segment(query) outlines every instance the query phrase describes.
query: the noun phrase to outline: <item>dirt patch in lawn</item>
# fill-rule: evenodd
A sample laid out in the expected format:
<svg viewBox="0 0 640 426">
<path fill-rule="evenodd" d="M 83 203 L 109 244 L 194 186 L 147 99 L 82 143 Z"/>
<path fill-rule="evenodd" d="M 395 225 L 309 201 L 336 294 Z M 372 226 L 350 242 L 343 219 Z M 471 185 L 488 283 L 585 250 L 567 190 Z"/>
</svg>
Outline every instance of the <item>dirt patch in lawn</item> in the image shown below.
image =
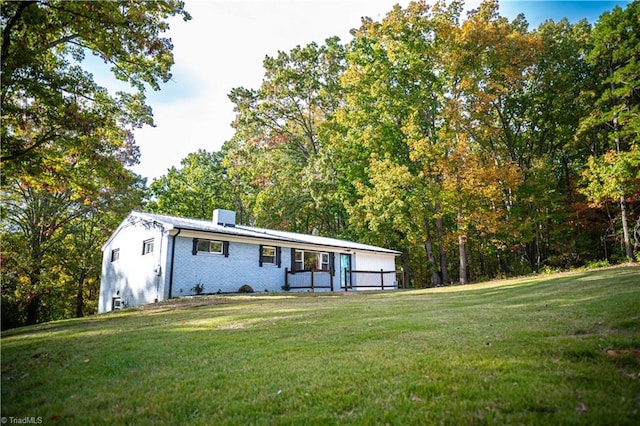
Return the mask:
<svg viewBox="0 0 640 426">
<path fill-rule="evenodd" d="M 628 348 L 624 349 L 607 349 L 605 354 L 613 358 L 626 357 L 632 357 L 636 359 L 640 364 L 640 348 Z"/>
</svg>

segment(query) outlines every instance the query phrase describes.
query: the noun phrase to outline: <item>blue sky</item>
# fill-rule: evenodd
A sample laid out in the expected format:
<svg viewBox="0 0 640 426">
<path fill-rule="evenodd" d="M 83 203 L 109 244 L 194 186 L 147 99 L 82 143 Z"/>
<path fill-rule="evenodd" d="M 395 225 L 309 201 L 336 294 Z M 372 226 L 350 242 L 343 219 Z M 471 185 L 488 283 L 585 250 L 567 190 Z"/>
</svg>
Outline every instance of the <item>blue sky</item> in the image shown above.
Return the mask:
<svg viewBox="0 0 640 426">
<path fill-rule="evenodd" d="M 232 137 L 233 131 L 230 125 L 234 118 L 233 105 L 226 96 L 235 87 L 258 88 L 263 76 L 262 63 L 265 55 L 273 56 L 279 51 L 289 51 L 297 45 L 305 45 L 313 41 L 320 44 L 328 37 L 338 35 L 344 43 L 350 40 L 349 29 L 359 26 L 361 16 L 367 16 L 380 21 L 396 2 L 405 7 L 410 0 L 186 0 L 186 8 L 194 18 L 186 23 L 178 19 L 171 21 L 171 30 L 167 35 L 174 43 L 175 64 L 173 70 L 173 79 L 164 85 L 161 91 L 148 93 L 148 101 L 154 111 L 156 128 L 146 127 L 136 131 L 136 140 L 141 149 L 141 163 L 132 169 L 150 180 L 166 173 L 171 166 L 179 166 L 180 160 L 198 149 L 219 150 L 223 143 Z M 523 12 L 532 29 L 549 18 L 557 21 L 566 16 L 573 23 L 585 17 L 594 24 L 602 12 L 613 9 L 617 4 L 624 8 L 628 1 L 537 1 L 501 0 L 500 14 L 511 19 Z M 94 72 L 97 81 L 111 89 L 119 88 L 101 67 L 95 67 Z M 478 5 L 478 1 L 466 1 L 467 8 L 471 9 Z"/>
<path fill-rule="evenodd" d="M 586 17 L 590 23 L 595 23 L 603 11 L 611 10 L 617 5 L 624 8 L 630 1 L 566 1 L 526 0 L 522 1 L 518 0 L 504 0 L 500 2 L 501 15 L 511 18 L 514 17 L 520 12 L 524 13 L 531 28 L 535 28 L 541 23 L 549 19 L 557 21 L 565 16 L 570 22 L 574 23 Z"/>
</svg>

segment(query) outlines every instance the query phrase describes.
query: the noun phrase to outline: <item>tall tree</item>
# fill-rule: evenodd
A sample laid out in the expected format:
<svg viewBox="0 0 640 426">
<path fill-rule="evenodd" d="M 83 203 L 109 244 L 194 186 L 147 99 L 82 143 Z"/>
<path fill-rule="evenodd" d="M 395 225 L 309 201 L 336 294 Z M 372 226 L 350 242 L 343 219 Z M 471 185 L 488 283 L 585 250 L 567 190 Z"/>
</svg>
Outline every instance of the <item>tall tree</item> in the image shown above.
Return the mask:
<svg viewBox="0 0 640 426">
<path fill-rule="evenodd" d="M 449 213 L 442 210 L 442 171 L 439 162 L 451 146 L 450 141 L 442 138 L 441 130 L 444 124 L 445 80 L 442 57 L 446 55 L 445 46 L 453 28 L 457 26 L 462 4 L 456 1 L 448 5 L 439 3 L 432 7 L 423 2 L 412 2 L 405 8 L 396 5 L 380 23 L 366 18 L 348 49 L 349 66 L 343 79 L 345 87 L 345 104 L 338 115 L 339 131 L 334 140 L 342 173 L 349 177 L 344 182 L 352 227 L 362 232 L 381 229 L 379 237 L 388 238 L 395 236 L 392 245 L 409 251 L 412 258 L 417 258 L 416 245 L 423 251 L 422 267 L 418 264 L 416 269 L 428 269 L 432 286 L 448 282 L 449 268 L 446 255 L 445 226 Z M 416 201 L 395 212 L 396 216 L 392 222 L 395 232 L 390 233 L 375 226 L 377 217 L 387 217 L 386 201 L 391 196 L 389 189 L 394 190 L 396 198 Z M 391 189 L 381 176 L 385 173 L 395 177 L 389 183 L 396 183 Z"/>
<path fill-rule="evenodd" d="M 333 115 L 341 99 L 339 77 L 344 65 L 344 49 L 335 36 L 326 40 L 324 46 L 313 43 L 295 48 L 288 52 L 279 52 L 276 57 L 266 57 L 264 61 L 265 77 L 259 89 L 234 88 L 229 96 L 234 103 L 237 114 L 234 124 L 236 132 L 229 148 L 228 160 L 233 166 L 234 179 L 242 178 L 248 188 L 254 188 L 248 195 L 247 205 L 252 205 L 255 220 L 263 225 L 281 227 L 296 231 L 310 232 L 315 229 L 334 236 L 343 229 L 343 214 L 339 205 L 330 194 L 333 186 L 331 173 L 324 173 L 331 164 L 324 152 L 325 144 L 320 126 Z"/>
<path fill-rule="evenodd" d="M 485 163 L 503 170 L 502 175 L 506 178 L 515 171 L 527 171 L 531 165 L 530 141 L 526 134 L 531 125 L 527 112 L 532 106 L 529 74 L 533 72 L 541 45 L 539 38 L 529 33 L 523 15 L 510 22 L 498 14 L 498 1 L 483 1 L 458 28 L 453 29 L 453 43 L 448 46 L 450 54 L 447 58 L 448 67 L 449 107 L 449 122 L 456 140 L 466 140 L 468 148 L 486 158 Z M 515 185 L 513 180 L 507 179 L 502 187 L 503 199 L 497 203 L 505 210 L 503 223 L 508 231 L 501 234 L 506 235 L 515 229 L 510 226 L 514 220 L 519 184 Z M 511 246 L 510 241 L 501 241 L 497 244 L 501 247 Z M 464 214 L 458 214 L 458 223 L 466 219 Z M 460 243 L 461 261 L 464 254 Z M 465 213 L 464 207 L 457 212 Z"/>
<path fill-rule="evenodd" d="M 346 87 L 345 105 L 338 116 L 345 131 L 342 138 L 336 138 L 346 172 L 357 184 L 350 211 L 352 222 L 359 222 L 370 230 L 376 216 L 387 217 L 385 209 L 396 204 L 389 204 L 389 183 L 398 182 L 392 189 L 399 200 L 423 198 L 419 204 L 400 210 L 392 222 L 398 231 L 402 226 L 420 233 L 428 264 L 432 267 L 431 284 L 447 283 L 449 268 L 445 252 L 455 243 L 458 247 L 459 266 L 457 270 L 460 281 L 467 282 L 468 250 L 472 234 L 482 233 L 501 248 L 506 247 L 502 237 L 509 233 L 503 223 L 510 224 L 508 212 L 522 177 L 503 140 L 516 138 L 510 133 L 511 128 L 525 125 L 509 123 L 516 114 L 510 110 L 501 124 L 501 113 L 518 102 L 512 99 L 525 91 L 523 74 L 532 63 L 537 42 L 526 34 L 526 26 L 519 20 L 510 23 L 497 15 L 497 3 L 486 1 L 463 22 L 459 22 L 462 4 L 456 2 L 429 7 L 423 2 L 411 2 L 405 10 L 397 6 L 379 23 L 366 19 L 348 49 L 349 66 L 343 80 Z M 440 266 L 435 263 L 434 245 L 438 245 Z M 379 173 L 387 173 L 394 178 L 385 183 Z M 474 221 L 484 215 L 484 223 Z"/>
<path fill-rule="evenodd" d="M 173 64 L 172 43 L 161 34 L 168 29 L 167 18 L 177 15 L 190 20 L 180 1 L 121 2 L 55 1 L 4 2 L 0 13 L 2 26 L 0 107 L 2 116 L 1 137 L 3 216 L 3 237 L 15 243 L 10 246 L 3 245 L 3 258 L 11 265 L 14 289 L 6 292 L 3 280 L 3 297 L 12 292 L 28 299 L 24 318 L 27 323 L 54 318 L 41 312 L 44 298 L 67 277 L 76 277 L 78 294 L 84 279 L 73 270 L 86 270 L 79 262 L 73 267 L 61 259 L 70 233 L 95 248 L 95 232 L 81 232 L 82 221 L 88 221 L 104 231 L 98 217 L 122 206 L 124 199 L 135 200 L 141 181 L 126 168 L 137 162 L 139 154 L 133 138 L 133 129 L 152 122 L 151 110 L 145 103 L 144 93 L 148 86 L 155 90 L 171 77 L 170 68 Z M 131 83 L 132 93 L 111 93 L 94 83 L 93 76 L 81 67 L 86 54 L 95 55 L 110 66 L 115 78 Z M 132 205 L 140 205 L 139 197 Z"/>
<path fill-rule="evenodd" d="M 526 162 L 524 182 L 517 194 L 520 201 L 516 206 L 517 215 L 528 220 L 528 225 L 521 227 L 523 250 L 533 270 L 539 267 L 537 260 L 552 267 L 575 267 L 584 257 L 584 248 L 592 243 L 585 235 L 591 227 L 586 226 L 581 212 L 582 198 L 576 191 L 580 168 L 584 159 L 584 149 L 574 141 L 580 119 L 591 106 L 580 97 L 580 90 L 589 84 L 591 66 L 584 60 L 592 26 L 585 20 L 571 25 L 565 18 L 557 22 L 545 21 L 532 33 L 542 41 L 534 67 L 527 76 L 529 107 L 523 111 L 529 124 L 524 132 Z"/>
<path fill-rule="evenodd" d="M 640 168 L 637 151 L 640 144 L 640 55 L 640 2 L 630 2 L 625 9 L 617 7 L 601 16 L 595 26 L 592 35 L 592 48 L 587 59 L 594 66 L 595 76 L 593 90 L 585 93 L 586 97 L 593 102 L 594 107 L 589 115 L 582 120 L 580 138 L 592 138 L 602 142 L 599 152 L 594 152 L 588 163 L 588 168 L 584 175 L 587 182 L 584 192 L 592 201 L 599 202 L 609 199 L 616 200 L 619 206 L 625 256 L 630 261 L 634 260 L 626 198 L 637 192 L 636 170 Z"/>
<path fill-rule="evenodd" d="M 45 155 L 48 147 L 65 143 L 74 144 L 73 138 L 68 138 L 68 134 L 87 133 L 99 128 L 103 117 L 94 111 L 101 106 L 112 110 L 132 125 L 151 124 L 151 111 L 144 103 L 145 84 L 159 90 L 160 83 L 171 78 L 170 68 L 173 63 L 172 45 L 169 39 L 162 37 L 162 32 L 168 29 L 167 17 L 181 14 L 186 21 L 190 16 L 184 11 L 182 1 L 164 1 L 135 2 L 45 1 L 4 2 L 1 13 L 2 30 L 1 51 L 2 72 L 0 93 L 2 116 L 2 159 L 7 173 L 37 173 L 40 156 Z M 116 78 L 130 83 L 136 90 L 135 94 L 119 93 L 115 99 L 96 86 L 91 75 L 80 67 L 87 52 L 109 64 Z M 87 105 L 98 105 L 92 109 L 87 109 Z"/>
<path fill-rule="evenodd" d="M 122 214 L 123 209 L 140 206 L 141 189 L 135 197 L 134 188 L 143 186 L 139 178 L 126 169 L 117 153 L 96 153 L 97 158 L 87 159 L 75 158 L 74 153 L 60 153 L 57 163 L 47 161 L 48 169 L 40 174 L 37 179 L 26 177 L 4 186 L 2 192 L 3 221 L 2 232 L 3 238 L 18 244 L 2 245 L 2 257 L 10 260 L 17 281 L 12 284 L 21 288 L 14 289 L 28 299 L 26 306 L 26 322 L 31 325 L 42 319 L 52 319 L 39 314 L 42 298 L 50 296 L 52 287 L 64 287 L 57 279 L 59 275 L 65 273 L 74 278 L 74 270 L 87 270 L 81 265 L 88 257 L 99 263 L 93 269 L 94 274 L 100 262 L 93 256 L 98 249 L 95 233 L 99 228 L 102 237 L 113 229 L 101 227 L 101 215 L 109 215 L 113 210 Z M 83 245 L 92 252 L 74 258 L 65 257 L 67 252 L 80 249 Z M 83 280 L 76 277 L 75 285 L 83 286 Z M 92 232 L 84 232 L 90 226 L 97 227 Z"/>
</svg>

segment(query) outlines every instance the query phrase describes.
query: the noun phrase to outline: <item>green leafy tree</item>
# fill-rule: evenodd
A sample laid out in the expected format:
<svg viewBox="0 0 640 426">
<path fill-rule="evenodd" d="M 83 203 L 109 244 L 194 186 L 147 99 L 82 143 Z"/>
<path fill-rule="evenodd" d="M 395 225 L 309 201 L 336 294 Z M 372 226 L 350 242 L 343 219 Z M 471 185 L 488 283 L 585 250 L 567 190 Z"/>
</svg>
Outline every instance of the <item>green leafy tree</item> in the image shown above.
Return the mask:
<svg viewBox="0 0 640 426">
<path fill-rule="evenodd" d="M 518 200 L 517 193 L 523 178 L 513 179 L 530 167 L 532 157 L 527 130 L 531 127 L 529 111 L 532 107 L 531 90 L 529 75 L 534 71 L 541 44 L 539 38 L 527 31 L 527 24 L 522 15 L 511 22 L 498 14 L 498 1 L 483 1 L 478 8 L 470 12 L 467 19 L 453 30 L 452 42 L 447 48 L 450 54 L 446 57 L 447 69 L 448 117 L 449 137 L 455 141 L 454 153 L 463 148 L 468 152 L 456 156 L 463 161 L 451 170 L 459 170 L 448 178 L 455 182 L 466 182 L 464 176 L 471 172 L 459 167 L 468 161 L 469 167 L 497 171 L 487 174 L 494 177 L 493 181 L 477 181 L 481 185 L 477 192 L 482 195 L 492 195 L 488 203 L 478 202 L 480 198 L 471 192 L 460 197 L 460 184 L 450 185 L 452 199 L 458 199 L 458 205 L 449 207 L 456 210 L 461 282 L 465 280 L 465 259 L 470 240 L 470 214 L 482 207 L 487 223 L 491 217 L 500 218 L 499 222 L 484 227 L 493 230 L 492 240 L 497 250 L 512 246 L 515 227 Z M 486 185 L 498 187 L 502 193 L 501 199 L 496 199 L 493 191 L 484 192 L 482 186 Z"/>
<path fill-rule="evenodd" d="M 447 153 L 448 141 L 440 139 L 440 130 L 444 123 L 444 86 L 442 62 L 443 46 L 462 9 L 462 4 L 455 2 L 448 6 L 438 4 L 432 8 L 421 2 L 412 2 L 404 9 L 397 5 L 380 23 L 366 18 L 348 48 L 347 58 L 349 65 L 342 80 L 345 87 L 345 102 L 337 116 L 338 125 L 333 140 L 341 173 L 345 176 L 342 189 L 349 214 L 352 232 L 362 236 L 374 231 L 379 243 L 385 243 L 409 253 L 417 270 L 428 271 L 432 286 L 448 282 L 448 264 L 444 246 L 445 218 L 441 208 L 442 193 L 441 174 L 437 161 Z M 416 248 L 425 253 L 421 256 L 416 252 Z M 420 285 L 426 280 L 418 278 Z"/>
<path fill-rule="evenodd" d="M 7 280 L 3 280 L 3 315 L 7 303 L 13 300 L 24 312 L 14 318 L 29 323 L 67 316 L 64 298 L 75 295 L 76 313 L 84 312 L 84 300 L 79 300 L 89 273 L 95 281 L 95 267 L 82 266 L 80 261 L 73 265 L 73 256 L 65 257 L 75 245 L 96 248 L 96 231 L 108 232 L 99 218 L 121 208 L 140 205 L 139 188 L 144 184 L 126 168 L 136 163 L 139 155 L 133 136 L 133 129 L 152 122 L 151 110 L 145 103 L 144 93 L 148 86 L 155 90 L 171 77 L 170 68 L 173 62 L 171 41 L 161 35 L 168 27 L 167 18 L 177 15 L 190 18 L 179 1 L 122 2 L 8 1 L 2 3 L 1 76 L 0 94 L 2 119 L 1 130 L 3 240 L 13 242 L 2 247 L 3 260 L 10 269 Z M 86 54 L 95 55 L 110 66 L 115 77 L 131 84 L 133 93 L 112 94 L 95 83 L 92 75 L 81 67 Z"/>
<path fill-rule="evenodd" d="M 227 177 L 227 171 L 222 163 L 224 152 L 209 152 L 200 150 L 181 160 L 181 168 L 171 167 L 165 175 L 154 180 L 150 186 L 151 199 L 146 208 L 152 212 L 204 219 L 211 219 L 213 210 L 220 208 L 231 209 L 239 212 L 241 222 L 243 209 L 238 198 L 232 189 Z"/>
<path fill-rule="evenodd" d="M 590 229 L 581 210 L 582 197 L 577 193 L 577 184 L 585 153 L 581 146 L 575 143 L 575 137 L 581 118 L 591 106 L 580 97 L 580 90 L 589 84 L 591 68 L 585 59 L 592 26 L 585 20 L 571 25 L 565 18 L 557 22 L 545 21 L 532 33 L 542 41 L 534 67 L 527 76 L 529 106 L 524 112 L 528 125 L 524 130 L 524 181 L 517 194 L 519 202 L 515 206 L 515 213 L 523 225 L 519 227 L 522 250 L 534 270 L 545 264 L 554 267 L 578 266 L 588 254 L 594 241 L 585 236 Z"/>
<path fill-rule="evenodd" d="M 24 319 L 28 325 L 43 320 L 65 317 L 66 312 L 64 299 L 71 288 L 83 292 L 85 279 L 98 280 L 101 262 L 97 257 L 100 245 L 117 224 L 104 218 L 117 212 L 120 220 L 124 210 L 140 206 L 143 182 L 123 166 L 120 158 L 103 157 L 97 169 L 91 161 L 61 161 L 56 169 L 48 172 L 48 179 L 43 179 L 42 173 L 38 180 L 21 179 L 5 186 L 2 192 L 3 240 L 12 242 L 2 246 L 2 257 L 10 266 L 9 280 L 3 280 L 3 302 L 16 302 L 26 310 Z M 40 311 L 42 307 L 60 306 L 54 311 Z M 92 267 L 87 266 L 90 258 L 94 263 Z M 88 252 L 80 253 L 84 248 Z"/>
<path fill-rule="evenodd" d="M 340 232 L 344 223 L 342 210 L 331 194 L 334 184 L 321 127 L 334 113 L 341 100 L 339 77 L 344 64 L 344 49 L 337 37 L 326 39 L 325 45 L 310 44 L 296 47 L 290 53 L 281 52 L 275 57 L 266 57 L 264 61 L 265 75 L 260 89 L 234 88 L 229 96 L 234 103 L 237 114 L 234 124 L 236 132 L 230 143 L 226 161 L 231 164 L 230 175 L 234 181 L 241 180 L 247 192 L 244 204 L 251 207 L 254 220 L 260 224 L 305 232 L 315 230 L 334 235 Z"/>
<path fill-rule="evenodd" d="M 594 27 L 591 41 L 592 47 L 587 59 L 594 68 L 595 75 L 593 90 L 585 91 L 584 96 L 593 103 L 593 109 L 582 121 L 579 137 L 591 141 L 596 151 L 587 163 L 587 169 L 584 174 L 586 185 L 584 192 L 590 200 L 599 203 L 606 200 L 616 200 L 620 210 L 620 219 L 626 258 L 630 261 L 634 260 L 627 204 L 627 198 L 637 192 L 638 188 L 635 170 L 639 169 L 637 153 L 640 137 L 640 65 L 638 59 L 640 55 L 640 2 L 630 2 L 625 9 L 617 7 L 601 16 Z"/>
<path fill-rule="evenodd" d="M 431 274 L 431 284 L 447 283 L 449 268 L 446 254 L 454 244 L 458 249 L 459 266 L 457 270 L 460 282 L 468 282 L 468 249 L 472 241 L 489 240 L 502 249 L 506 246 L 504 239 L 512 230 L 511 205 L 522 178 L 515 158 L 520 155 L 516 132 L 527 125 L 516 121 L 515 109 L 526 92 L 525 75 L 534 62 L 538 41 L 527 33 L 521 18 L 511 23 L 497 15 L 497 3 L 486 1 L 460 24 L 461 3 L 437 4 L 432 8 L 421 2 L 410 3 L 405 10 L 397 5 L 380 23 L 366 19 L 348 50 L 349 66 L 343 79 L 346 88 L 345 105 L 338 116 L 344 132 L 336 141 L 345 172 L 356 183 L 349 210 L 352 223 L 365 231 L 378 228 L 376 217 L 390 219 L 387 209 L 391 209 L 392 223 L 400 240 L 418 241 L 401 230 L 419 233 Z M 390 207 L 405 204 L 399 200 L 421 201 L 408 208 L 396 209 Z M 433 242 L 438 245 L 440 255 L 438 268 Z M 380 173 L 395 177 L 385 183 Z M 382 227 L 382 236 L 395 235 Z M 399 201 L 391 203 L 392 192 Z M 404 178 L 397 182 L 395 172 Z"/>
<path fill-rule="evenodd" d="M 52 145 L 75 144 L 76 140 L 72 135 L 89 133 L 100 128 L 104 117 L 99 111 L 117 114 L 122 122 L 135 126 L 151 123 L 151 112 L 144 102 L 145 84 L 156 90 L 160 83 L 171 78 L 170 69 L 173 63 L 172 45 L 169 39 L 162 37 L 162 32 L 168 29 L 167 17 L 181 14 L 185 20 L 190 18 L 179 1 L 120 2 L 60 1 L 8 1 L 3 3 L 1 17 L 2 28 L 1 57 L 2 68 L 0 93 L 2 114 L 2 159 L 5 163 L 5 174 L 38 173 L 41 159 Z M 117 78 L 130 83 L 136 90 L 135 94 L 119 93 L 114 99 L 95 84 L 91 74 L 82 69 L 81 64 L 86 54 L 95 55 L 109 65 Z"/>
</svg>

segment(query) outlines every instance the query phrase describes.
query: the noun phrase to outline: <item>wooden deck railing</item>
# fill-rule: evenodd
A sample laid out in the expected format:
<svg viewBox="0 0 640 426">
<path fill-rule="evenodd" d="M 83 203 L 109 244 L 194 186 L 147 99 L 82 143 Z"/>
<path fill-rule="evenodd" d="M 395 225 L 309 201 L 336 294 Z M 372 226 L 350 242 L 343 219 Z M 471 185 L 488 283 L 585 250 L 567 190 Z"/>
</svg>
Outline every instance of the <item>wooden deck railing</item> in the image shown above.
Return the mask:
<svg viewBox="0 0 640 426">
<path fill-rule="evenodd" d="M 345 269 L 343 282 L 349 283 L 346 287 L 342 287 L 344 291 L 362 289 L 383 289 L 399 288 L 396 276 L 398 273 L 402 277 L 401 271 L 391 270 L 392 271 L 376 270 L 355 270 Z M 327 289 L 334 291 L 334 269 L 321 270 L 319 269 L 295 270 L 290 270 L 285 267 L 285 283 L 283 288 L 286 290 L 294 290 L 307 289 L 313 292 L 317 289 Z M 364 275 L 379 275 L 379 281 L 372 283 L 368 283 L 364 280 L 360 285 L 354 277 L 359 274 Z M 393 282 L 385 284 L 385 276 L 389 274 L 394 274 Z M 292 282 L 295 275 L 304 275 L 303 279 L 297 282 Z M 319 282 L 318 278 L 328 276 L 329 280 L 328 286 L 325 279 Z"/>
<path fill-rule="evenodd" d="M 285 267 L 285 283 L 284 288 L 285 290 L 292 289 L 309 289 L 313 292 L 316 289 L 330 289 L 330 291 L 334 291 L 334 282 L 333 284 L 334 273 L 333 269 L 324 270 L 320 269 L 296 270 L 290 270 Z M 309 280 L 303 285 L 292 283 L 289 276 L 301 275 L 299 274 L 309 274 Z M 329 285 L 319 283 L 317 279 L 318 275 L 323 276 L 328 273 L 329 279 Z"/>
<path fill-rule="evenodd" d="M 398 282 L 395 278 L 392 283 L 385 284 L 385 275 L 390 274 L 394 274 L 394 278 L 400 271 L 393 270 L 389 271 L 384 271 L 383 269 L 377 270 L 354 270 L 344 269 L 344 282 L 351 283 L 343 289 L 348 292 L 348 289 L 367 288 L 379 288 L 382 290 L 392 288 L 398 288 Z M 354 274 L 375 275 L 379 275 L 379 283 L 371 284 L 358 284 L 358 279 L 354 280 Z"/>
</svg>

